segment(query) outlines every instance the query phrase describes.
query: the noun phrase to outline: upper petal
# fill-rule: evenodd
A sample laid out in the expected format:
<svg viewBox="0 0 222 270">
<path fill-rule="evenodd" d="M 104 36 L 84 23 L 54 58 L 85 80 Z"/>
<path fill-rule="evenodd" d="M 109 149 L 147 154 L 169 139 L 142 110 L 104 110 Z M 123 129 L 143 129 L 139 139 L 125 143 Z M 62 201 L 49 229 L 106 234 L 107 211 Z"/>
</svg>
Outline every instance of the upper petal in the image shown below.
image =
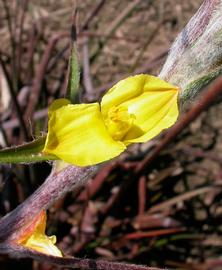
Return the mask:
<svg viewBox="0 0 222 270">
<path fill-rule="evenodd" d="M 147 92 L 155 92 L 162 91 L 160 92 L 171 90 L 178 90 L 178 88 L 172 85 L 157 77 L 150 75 L 144 74 L 140 74 L 138 75 L 132 76 L 127 78 L 120 81 L 111 88 L 103 97 L 101 103 L 101 108 L 103 116 L 106 117 L 109 109 L 115 106 L 117 106 L 123 103 L 141 95 L 142 93 Z"/>
<path fill-rule="evenodd" d="M 49 118 L 51 117 L 52 113 L 63 106 L 68 105 L 66 104 L 70 104 L 70 101 L 69 100 L 64 98 L 62 98 L 54 100 L 50 106 L 49 107 L 48 112 Z"/>
<path fill-rule="evenodd" d="M 161 91 L 176 90 L 178 91 L 178 87 L 175 86 L 163 80 L 158 77 L 150 75 L 146 75 L 146 81 L 144 85 L 144 92 L 155 91 Z"/>
<path fill-rule="evenodd" d="M 109 109 L 115 106 L 117 106 L 124 102 L 133 98 L 143 93 L 144 85 L 146 82 L 148 76 L 149 78 L 149 75 L 141 74 L 140 75 L 132 76 L 127 78 L 120 81 L 111 88 L 103 97 L 101 103 L 101 110 L 104 117 L 106 117 L 107 114 Z"/>
<path fill-rule="evenodd" d="M 117 156 L 126 149 L 123 143 L 113 140 L 106 128 L 101 114 L 99 105 L 97 102 L 92 104 L 86 104 L 70 105 L 63 106 L 52 113 L 50 119 L 49 118 L 48 132 L 45 146 L 43 151 L 47 153 L 52 154 L 69 163 L 79 166 L 86 166 L 96 164 L 108 160 Z"/>
<path fill-rule="evenodd" d="M 161 95 L 152 95 L 152 98 L 149 99 L 153 101 L 146 105 L 146 99 L 139 103 L 135 106 L 130 107 L 136 117 L 134 125 L 126 135 L 123 140 L 126 144 L 138 142 L 145 142 L 151 139 L 157 135 L 163 130 L 173 125 L 177 119 L 179 114 L 178 109 L 177 99 L 178 95 L 178 91 L 171 90 L 166 92 Z"/>
</svg>

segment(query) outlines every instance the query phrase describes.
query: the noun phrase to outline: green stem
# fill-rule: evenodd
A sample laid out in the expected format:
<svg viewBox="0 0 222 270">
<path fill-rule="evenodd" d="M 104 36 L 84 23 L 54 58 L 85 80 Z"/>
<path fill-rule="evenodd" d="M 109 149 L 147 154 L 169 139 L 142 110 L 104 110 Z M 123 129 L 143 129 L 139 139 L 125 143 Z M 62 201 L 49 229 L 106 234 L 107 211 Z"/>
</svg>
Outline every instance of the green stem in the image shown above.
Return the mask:
<svg viewBox="0 0 222 270">
<path fill-rule="evenodd" d="M 70 68 L 70 72 L 69 85 L 70 83 L 69 91 L 70 89 L 69 95 L 70 99 L 72 102 L 73 103 L 77 103 L 78 99 L 79 86 L 80 76 L 78 61 L 78 57 L 76 45 L 77 44 L 73 43 L 71 51 Z"/>
<path fill-rule="evenodd" d="M 53 155 L 44 154 L 42 151 L 44 147 L 46 137 L 42 137 L 40 138 L 35 140 L 29 143 L 24 144 L 24 145 L 7 148 L 4 149 L 0 151 L 0 163 L 29 163 L 48 160 L 54 160 L 59 159 L 55 156 Z"/>
<path fill-rule="evenodd" d="M 69 61 L 69 69 L 68 88 L 68 96 L 72 103 L 79 103 L 79 97 L 78 92 L 79 94 L 80 74 L 78 60 L 77 44 L 76 39 L 77 41 L 76 26 L 76 8 L 73 10 L 75 10 L 73 16 L 73 23 L 71 27 L 71 53 Z"/>
<path fill-rule="evenodd" d="M 221 66 L 216 69 L 188 84 L 185 89 L 181 91 L 180 96 L 180 105 L 183 106 L 187 103 L 191 103 L 200 93 L 204 88 L 205 87 L 219 76 L 222 75 L 222 68 Z"/>
</svg>

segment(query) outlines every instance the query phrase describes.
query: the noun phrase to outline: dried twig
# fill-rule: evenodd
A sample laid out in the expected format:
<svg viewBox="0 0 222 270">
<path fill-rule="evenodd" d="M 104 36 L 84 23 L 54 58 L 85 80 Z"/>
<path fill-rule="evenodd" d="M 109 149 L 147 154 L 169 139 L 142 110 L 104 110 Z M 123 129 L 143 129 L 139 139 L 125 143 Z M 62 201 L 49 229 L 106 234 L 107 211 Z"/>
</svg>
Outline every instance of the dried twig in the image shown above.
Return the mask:
<svg viewBox="0 0 222 270">
<path fill-rule="evenodd" d="M 105 32 L 105 37 L 103 41 L 101 42 L 99 48 L 98 46 L 91 51 L 93 51 L 90 57 L 90 62 L 93 62 L 101 52 L 109 40 L 110 36 L 114 33 L 123 22 L 128 18 L 135 8 L 141 1 L 142 0 L 135 0 L 131 2 L 123 9 L 123 10 L 115 19 Z"/>
<path fill-rule="evenodd" d="M 131 72 L 134 72 L 137 67 L 138 64 L 142 58 L 144 53 L 147 49 L 153 40 L 157 35 L 159 30 L 160 30 L 161 27 L 164 22 L 164 21 L 161 20 L 152 31 L 151 34 L 149 34 L 139 53 L 134 62 L 131 68 Z"/>
<path fill-rule="evenodd" d="M 16 46 L 15 33 L 13 27 L 12 17 L 10 13 L 9 4 L 6 0 L 2 0 L 3 5 L 6 16 L 7 24 L 10 36 L 11 49 L 12 59 L 11 58 L 12 72 L 13 76 L 12 77 L 12 84 L 14 92 L 16 93 L 18 89 L 17 88 L 18 85 L 17 84 L 18 82 L 16 60 Z"/>
<path fill-rule="evenodd" d="M 26 114 L 25 112 L 26 119 L 28 119 L 32 120 L 33 114 L 37 104 L 38 104 L 39 97 L 43 81 L 47 67 L 48 64 L 53 50 L 57 43 L 62 37 L 66 37 L 66 33 L 57 33 L 59 34 L 54 34 L 54 35 L 50 40 L 39 65 L 34 79 L 33 86 L 30 97 L 29 96 L 29 101 L 28 105 L 26 109 Z"/>
<path fill-rule="evenodd" d="M 72 257 L 61 257 L 49 256 L 45 254 L 36 252 L 33 250 L 24 248 L 20 246 L 16 245 L 9 245 L 11 246 L 4 245 L 0 245 L 0 254 L 7 250 L 7 254 L 11 254 L 18 257 L 28 257 L 41 261 L 48 262 L 55 265 L 65 267 L 82 269 L 87 270 L 163 270 L 163 269 L 152 267 L 143 266 L 124 263 L 120 263 L 101 260 L 87 259 L 78 258 Z M 164 270 L 168 270 L 165 267 Z"/>
<path fill-rule="evenodd" d="M 86 36 L 85 41 L 83 44 L 83 82 L 85 89 L 86 93 L 85 96 L 88 101 L 91 101 L 96 98 L 95 95 L 92 83 L 90 72 L 90 65 L 89 56 L 88 43 L 88 39 Z"/>
<path fill-rule="evenodd" d="M 95 16 L 97 15 L 104 5 L 106 1 L 107 0 L 100 0 L 100 1 L 95 7 L 86 19 L 86 20 L 81 27 L 81 28 L 80 32 L 84 31 L 88 29 L 90 24 Z"/>
<path fill-rule="evenodd" d="M 212 192 L 219 188 L 209 186 L 211 187 L 205 187 L 193 190 L 180 195 L 176 196 L 173 198 L 163 202 L 154 206 L 149 209 L 149 213 L 153 213 L 161 211 L 166 211 L 166 209 L 178 203 L 178 202 L 180 203 L 186 200 L 188 200 L 192 198 L 208 192 Z"/>
<path fill-rule="evenodd" d="M 22 38 L 24 29 L 24 25 L 25 17 L 28 6 L 29 0 L 25 0 L 21 1 L 21 13 L 19 17 L 18 15 L 18 19 L 20 16 L 20 19 L 18 23 L 18 34 L 16 50 L 17 51 L 16 56 L 17 63 L 16 64 L 17 70 L 20 71 L 21 66 L 21 62 L 22 44 Z"/>
<path fill-rule="evenodd" d="M 138 215 L 142 215 L 144 213 L 146 205 L 146 199 L 147 201 L 146 194 L 146 178 L 145 176 L 141 176 L 138 183 Z"/>
<path fill-rule="evenodd" d="M 25 68 L 25 71 L 27 75 L 26 79 L 26 83 L 29 84 L 30 84 L 32 80 L 34 67 L 33 68 L 34 55 L 35 49 L 37 45 L 38 35 L 37 29 L 35 24 L 33 24 L 28 34 L 29 42 L 27 52 L 27 64 Z"/>
<path fill-rule="evenodd" d="M 32 195 L 16 208 L 6 216 L 0 220 L 0 237 L 1 241 L 10 241 L 13 239 L 17 239 L 20 230 L 22 230 L 29 225 L 32 220 L 34 216 L 38 215 L 43 209 L 47 209 L 51 204 L 63 196 L 64 194 L 73 189 L 83 185 L 88 178 L 97 171 L 95 166 L 81 168 L 81 167 L 69 166 L 58 173 L 54 169 L 46 180 Z"/>
<path fill-rule="evenodd" d="M 21 127 L 22 131 L 24 135 L 24 137 L 27 141 L 29 138 L 29 136 L 25 122 L 22 115 L 23 115 L 15 93 L 14 88 L 12 83 L 11 78 L 6 68 L 6 66 L 4 62 L 0 56 L 0 62 L 7 80 L 9 87 L 10 94 L 14 105 L 15 107 L 16 113 L 18 117 L 19 123 Z"/>
</svg>

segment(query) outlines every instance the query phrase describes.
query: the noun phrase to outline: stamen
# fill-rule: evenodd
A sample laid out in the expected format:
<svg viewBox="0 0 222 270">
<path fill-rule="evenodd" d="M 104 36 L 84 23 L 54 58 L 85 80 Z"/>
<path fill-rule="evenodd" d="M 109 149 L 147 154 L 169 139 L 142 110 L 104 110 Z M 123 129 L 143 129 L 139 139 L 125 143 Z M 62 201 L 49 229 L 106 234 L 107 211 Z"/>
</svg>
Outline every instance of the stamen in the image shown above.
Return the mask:
<svg viewBox="0 0 222 270">
<path fill-rule="evenodd" d="M 132 126 L 135 119 L 135 115 L 129 113 L 127 108 L 122 106 L 115 106 L 110 109 L 108 113 L 107 118 L 105 121 L 105 123 L 107 127 L 109 132 L 115 141 L 116 140 L 121 140 L 126 134 Z"/>
</svg>

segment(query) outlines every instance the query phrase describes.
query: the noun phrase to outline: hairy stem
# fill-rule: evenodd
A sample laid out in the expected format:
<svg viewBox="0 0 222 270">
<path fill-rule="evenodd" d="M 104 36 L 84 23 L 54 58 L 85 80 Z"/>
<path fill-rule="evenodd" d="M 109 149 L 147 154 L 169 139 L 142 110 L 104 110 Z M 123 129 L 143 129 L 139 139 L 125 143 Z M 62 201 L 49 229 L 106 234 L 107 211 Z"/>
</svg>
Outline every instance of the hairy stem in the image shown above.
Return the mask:
<svg viewBox="0 0 222 270">
<path fill-rule="evenodd" d="M 39 214 L 43 209 L 47 210 L 50 206 L 52 204 L 61 197 L 68 192 L 78 187 L 83 185 L 88 178 L 95 172 L 97 167 L 93 166 L 84 168 L 71 166 L 70 165 L 58 172 L 54 168 L 44 183 L 28 198 L 21 204 L 11 212 L 0 220 L 0 241 L 11 241 L 17 238 L 19 234 L 20 230 L 24 230 L 28 226 L 35 216 Z"/>
</svg>

